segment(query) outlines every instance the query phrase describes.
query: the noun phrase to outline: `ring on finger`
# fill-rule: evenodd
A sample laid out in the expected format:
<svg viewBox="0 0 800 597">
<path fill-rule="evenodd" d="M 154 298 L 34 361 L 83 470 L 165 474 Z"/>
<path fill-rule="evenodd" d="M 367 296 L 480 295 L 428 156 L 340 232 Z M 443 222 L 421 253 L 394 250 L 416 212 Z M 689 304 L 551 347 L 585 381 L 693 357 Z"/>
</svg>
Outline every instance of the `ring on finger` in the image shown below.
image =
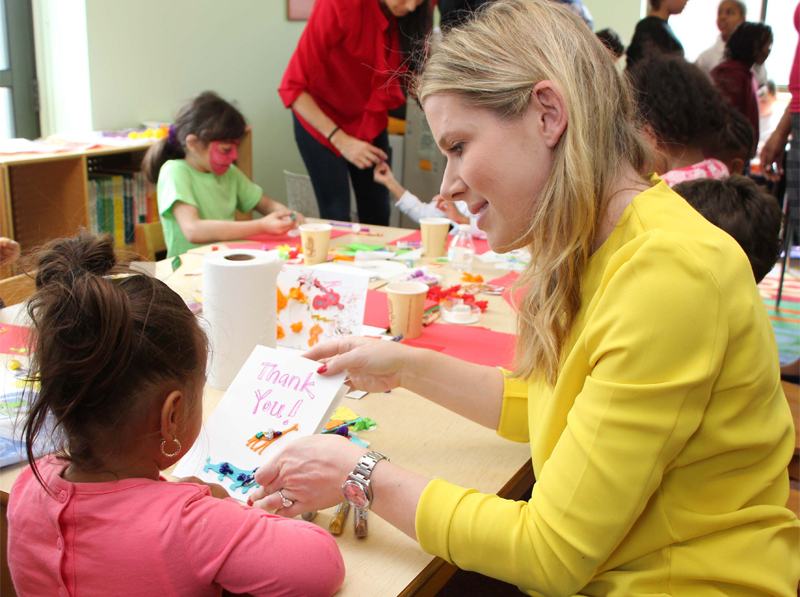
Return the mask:
<svg viewBox="0 0 800 597">
<path fill-rule="evenodd" d="M 292 506 L 294 502 L 283 495 L 282 490 L 279 490 L 278 493 L 282 501 L 282 504 L 284 508 L 288 508 Z"/>
</svg>

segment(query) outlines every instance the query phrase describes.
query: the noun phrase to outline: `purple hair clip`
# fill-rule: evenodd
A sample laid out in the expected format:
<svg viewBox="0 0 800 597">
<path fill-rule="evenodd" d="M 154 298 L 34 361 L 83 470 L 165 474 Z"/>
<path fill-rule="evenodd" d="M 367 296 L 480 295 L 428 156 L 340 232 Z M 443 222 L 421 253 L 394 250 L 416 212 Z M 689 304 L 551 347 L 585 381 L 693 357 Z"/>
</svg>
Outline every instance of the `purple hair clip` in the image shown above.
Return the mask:
<svg viewBox="0 0 800 597">
<path fill-rule="evenodd" d="M 175 125 L 171 124 L 168 131 L 167 142 L 170 145 L 175 146 L 179 146 L 179 143 L 176 132 Z"/>
</svg>

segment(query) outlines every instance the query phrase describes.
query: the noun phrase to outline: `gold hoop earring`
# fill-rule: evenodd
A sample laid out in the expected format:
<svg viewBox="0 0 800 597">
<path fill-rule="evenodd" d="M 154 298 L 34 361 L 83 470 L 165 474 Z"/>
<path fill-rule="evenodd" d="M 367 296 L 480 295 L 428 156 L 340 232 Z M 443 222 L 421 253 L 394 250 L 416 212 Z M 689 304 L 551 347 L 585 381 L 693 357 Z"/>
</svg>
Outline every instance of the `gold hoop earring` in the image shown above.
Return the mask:
<svg viewBox="0 0 800 597">
<path fill-rule="evenodd" d="M 181 450 L 181 444 L 174 434 L 172 441 L 176 443 L 177 447 L 175 451 L 171 453 L 168 453 L 165 451 L 166 439 L 162 439 L 160 447 L 161 453 L 166 457 L 170 458 L 175 456 L 179 454 Z"/>
</svg>

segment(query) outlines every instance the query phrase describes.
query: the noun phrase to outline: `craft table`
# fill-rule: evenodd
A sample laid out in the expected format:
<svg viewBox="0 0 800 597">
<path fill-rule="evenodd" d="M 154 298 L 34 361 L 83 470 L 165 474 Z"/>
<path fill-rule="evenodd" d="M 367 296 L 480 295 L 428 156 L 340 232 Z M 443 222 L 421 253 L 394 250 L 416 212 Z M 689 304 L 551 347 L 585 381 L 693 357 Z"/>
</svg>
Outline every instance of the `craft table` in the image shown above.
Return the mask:
<svg viewBox="0 0 800 597">
<path fill-rule="evenodd" d="M 357 401 L 345 397 L 343 404 L 356 412 L 377 422 L 378 428 L 360 435 L 370 441 L 372 448 L 387 454 L 397 464 L 427 476 L 438 476 L 457 484 L 517 500 L 533 483 L 529 445 L 506 441 L 493 432 L 403 389 L 389 393 L 369 394 Z M 454 567 L 422 551 L 417 543 L 375 515 L 370 514 L 368 538 L 355 539 L 351 513 L 343 532 L 337 539 L 344 558 L 347 574 L 343 587 L 336 595 L 374 597 L 421 595 L 433 595 L 455 571 Z M 182 266 L 173 272 L 169 261 L 158 262 L 157 275 L 185 298 L 194 298 L 199 294 L 200 278 L 183 274 L 201 267 L 202 253 L 211 247 L 182 256 Z M 478 324 L 496 331 L 512 333 L 516 330 L 513 311 L 501 296 L 480 295 L 479 299 L 489 301 L 489 307 Z M 357 242 L 383 244 L 410 234 L 410 230 L 370 226 L 370 231 L 381 231 L 384 236 L 347 235 L 331 240 L 331 246 Z M 508 273 L 475 258 L 472 273 L 481 275 L 487 281 Z M 0 490 L 8 493 L 23 464 L 0 468 Z M 224 393 L 207 386 L 204 393 L 204 418 L 209 416 Z M 443 277 L 442 286 L 459 285 L 461 274 L 446 265 L 434 271 Z M 12 307 L 0 311 L 0 323 L 13 323 L 19 310 Z M 327 530 L 332 510 L 318 512 L 314 522 Z M 429 261 L 423 258 L 416 265 L 424 265 Z"/>
</svg>

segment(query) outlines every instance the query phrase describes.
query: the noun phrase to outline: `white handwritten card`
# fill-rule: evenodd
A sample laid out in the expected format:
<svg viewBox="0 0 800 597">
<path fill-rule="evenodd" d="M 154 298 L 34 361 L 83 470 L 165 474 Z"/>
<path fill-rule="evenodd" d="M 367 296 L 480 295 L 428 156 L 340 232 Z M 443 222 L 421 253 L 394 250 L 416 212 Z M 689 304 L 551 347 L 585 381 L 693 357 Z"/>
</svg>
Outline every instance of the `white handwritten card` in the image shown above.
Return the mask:
<svg viewBox="0 0 800 597">
<path fill-rule="evenodd" d="M 288 443 L 297 438 L 314 434 L 322 430 L 347 390 L 343 383 L 346 374 L 322 377 L 316 373 L 319 364 L 288 352 L 257 345 L 205 424 L 194 446 L 178 464 L 172 474 L 177 477 L 196 476 L 205 481 L 219 483 L 235 498 L 243 500 L 251 482 L 235 479 L 240 474 L 250 474 L 259 466 L 273 457 Z M 231 472 L 220 479 L 219 465 L 227 463 Z"/>
<path fill-rule="evenodd" d="M 368 276 L 298 266 L 286 265 L 278 276 L 278 286 L 277 307 L 278 311 L 277 332 L 277 345 L 306 350 L 317 344 L 354 335 L 360 335 L 363 321 L 369 280 Z"/>
</svg>

